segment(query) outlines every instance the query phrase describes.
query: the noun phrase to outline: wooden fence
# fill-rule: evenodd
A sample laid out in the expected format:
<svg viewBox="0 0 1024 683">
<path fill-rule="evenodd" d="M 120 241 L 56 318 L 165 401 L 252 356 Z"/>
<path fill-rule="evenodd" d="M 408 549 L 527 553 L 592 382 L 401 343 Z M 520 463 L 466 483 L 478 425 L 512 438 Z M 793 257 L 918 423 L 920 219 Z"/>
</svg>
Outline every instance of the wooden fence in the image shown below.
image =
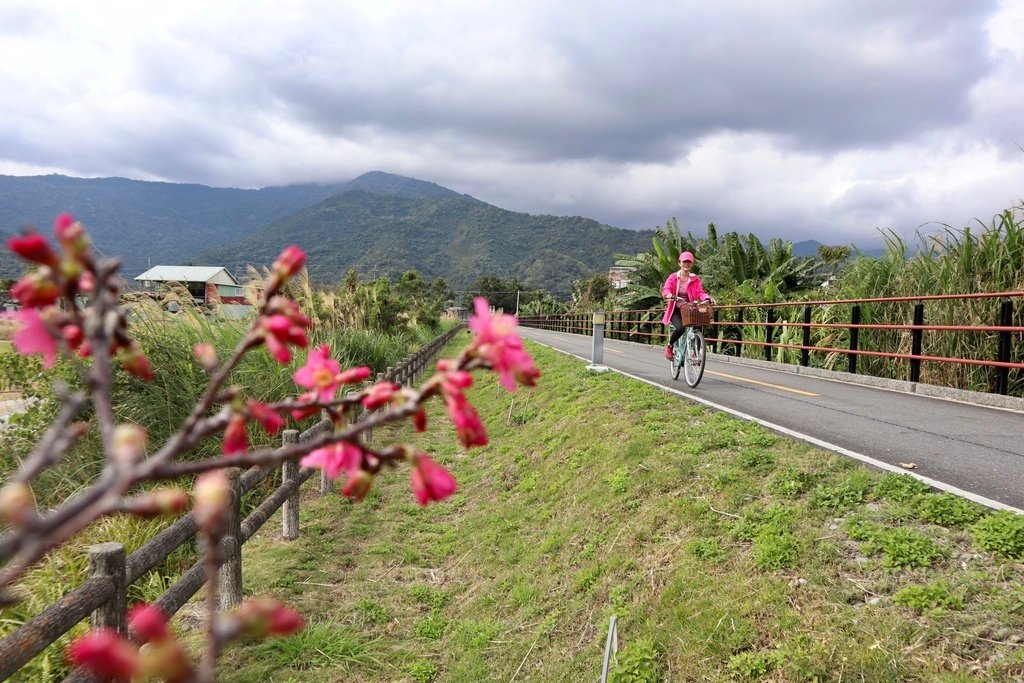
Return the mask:
<svg viewBox="0 0 1024 683">
<path fill-rule="evenodd" d="M 108 627 L 127 634 L 127 589 L 181 546 L 193 539 L 199 529 L 191 514 L 187 513 L 129 556 L 120 543 L 103 543 L 89 547 L 90 574 L 86 581 L 2 640 L 0 644 L 0 681 L 5 680 L 85 618 L 89 617 L 93 628 Z M 299 534 L 299 489 L 317 470 L 321 473 L 319 490 L 322 495 L 330 491 L 330 483 L 320 469 L 299 468 L 296 461 L 285 461 L 281 467 L 282 483 L 242 520 L 241 503 L 243 495 L 253 490 L 270 475 L 274 467 L 257 465 L 243 472 L 236 468 L 227 470 L 232 490 L 232 504 L 229 509 L 228 530 L 221 542 L 221 553 L 224 560 L 219 576 L 221 609 L 230 609 L 242 601 L 242 571 L 241 548 L 282 505 L 282 538 L 293 541 Z M 377 376 L 378 381 L 384 380 L 406 385 L 415 380 L 444 346 L 463 328 L 459 326 L 451 329 Z M 184 573 L 179 580 L 154 602 L 169 617 L 177 613 L 206 582 L 201 559 Z M 331 420 L 324 419 L 305 431 L 285 430 L 282 437 L 284 445 L 310 440 L 332 429 Z M 64 682 L 93 680 L 87 673 L 75 671 Z"/>
</svg>

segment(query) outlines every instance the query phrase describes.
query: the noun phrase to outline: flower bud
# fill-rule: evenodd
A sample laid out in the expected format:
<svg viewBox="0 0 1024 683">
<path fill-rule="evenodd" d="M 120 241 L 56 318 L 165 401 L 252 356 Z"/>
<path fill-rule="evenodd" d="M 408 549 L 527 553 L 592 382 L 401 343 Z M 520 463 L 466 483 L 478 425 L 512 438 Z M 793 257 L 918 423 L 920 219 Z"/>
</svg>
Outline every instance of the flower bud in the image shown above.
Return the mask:
<svg viewBox="0 0 1024 683">
<path fill-rule="evenodd" d="M 198 362 L 207 372 L 212 373 L 219 367 L 219 361 L 215 347 L 211 344 L 205 343 L 198 343 L 193 348 L 193 353 Z"/>
<path fill-rule="evenodd" d="M 49 266 L 55 266 L 58 262 L 58 257 L 45 238 L 37 233 L 31 231 L 21 236 L 10 238 L 6 243 L 9 249 L 14 253 L 27 260 Z"/>
<path fill-rule="evenodd" d="M 225 512 L 230 504 L 232 496 L 227 475 L 223 470 L 212 470 L 199 476 L 195 483 L 193 493 L 193 516 L 198 526 L 210 533 L 219 532 L 223 524 Z"/>
<path fill-rule="evenodd" d="M 23 306 L 31 308 L 43 308 L 53 304 L 59 296 L 59 290 L 50 268 L 43 267 L 25 276 L 14 284 L 11 288 L 11 295 Z"/>
<path fill-rule="evenodd" d="M 35 507 L 32 491 L 28 484 L 24 482 L 11 482 L 0 488 L 0 518 L 5 522 L 14 526 L 19 526 L 35 515 Z"/>
<path fill-rule="evenodd" d="M 174 488 L 160 488 L 152 491 L 127 504 L 126 511 L 145 518 L 167 515 L 180 514 L 187 506 L 189 498 L 185 490 Z"/>
<path fill-rule="evenodd" d="M 268 598 L 257 598 L 245 602 L 233 612 L 227 615 L 227 619 L 231 620 L 240 637 L 251 639 L 258 639 L 270 635 L 290 635 L 297 632 L 305 626 L 305 619 L 299 613 L 287 606 L 275 600 Z"/>
<path fill-rule="evenodd" d="M 188 654 L 181 643 L 173 638 L 166 638 L 147 643 L 141 647 L 139 652 L 140 660 L 137 680 L 144 681 L 164 681 L 168 683 L 186 683 L 195 680 L 195 673 Z"/>
<path fill-rule="evenodd" d="M 290 245 L 283 250 L 277 258 L 272 267 L 272 271 L 282 279 L 287 279 L 295 274 L 305 265 L 306 255 L 297 245 Z"/>
<path fill-rule="evenodd" d="M 147 439 L 147 434 L 145 430 L 137 425 L 123 424 L 115 427 L 112 437 L 110 458 L 116 463 L 123 466 L 130 466 L 140 461 L 144 455 Z"/>
<path fill-rule="evenodd" d="M 89 250 L 89 239 L 81 223 L 75 221 L 71 214 L 65 213 L 57 217 L 54 224 L 55 235 L 68 254 L 78 260 L 87 255 Z"/>
<path fill-rule="evenodd" d="M 99 678 L 106 680 L 130 679 L 139 671 L 139 654 L 131 644 L 111 629 L 104 628 L 93 631 L 75 640 L 69 647 L 67 653 L 68 660 L 75 666 L 84 668 Z"/>
<path fill-rule="evenodd" d="M 143 642 L 148 642 L 165 639 L 169 636 L 168 623 L 167 617 L 158 606 L 146 603 L 141 603 L 132 608 L 128 616 L 129 626 Z"/>
<path fill-rule="evenodd" d="M 246 418 L 243 414 L 235 413 L 230 418 L 224 432 L 223 451 L 224 455 L 228 456 L 243 453 L 248 449 Z"/>
<path fill-rule="evenodd" d="M 122 367 L 131 374 L 143 380 L 148 381 L 152 380 L 154 376 L 151 365 L 148 360 L 138 348 L 134 344 L 123 352 L 121 359 Z"/>
<path fill-rule="evenodd" d="M 359 469 L 349 475 L 341 493 L 346 496 L 352 498 L 357 501 L 363 500 L 372 487 L 374 477 L 373 475 L 361 469 Z"/>
</svg>

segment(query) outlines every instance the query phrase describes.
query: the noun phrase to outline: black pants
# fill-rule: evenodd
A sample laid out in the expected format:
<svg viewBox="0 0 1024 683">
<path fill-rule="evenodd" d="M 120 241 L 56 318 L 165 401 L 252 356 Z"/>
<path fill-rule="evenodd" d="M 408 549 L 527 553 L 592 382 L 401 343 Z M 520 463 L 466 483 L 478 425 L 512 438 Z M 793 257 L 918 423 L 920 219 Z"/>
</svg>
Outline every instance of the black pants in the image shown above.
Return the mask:
<svg viewBox="0 0 1024 683">
<path fill-rule="evenodd" d="M 685 328 L 682 324 L 681 315 L 678 305 L 673 312 L 671 318 L 671 323 L 674 327 L 674 328 L 669 341 L 669 346 L 673 346 L 677 341 L 685 332 Z"/>
</svg>

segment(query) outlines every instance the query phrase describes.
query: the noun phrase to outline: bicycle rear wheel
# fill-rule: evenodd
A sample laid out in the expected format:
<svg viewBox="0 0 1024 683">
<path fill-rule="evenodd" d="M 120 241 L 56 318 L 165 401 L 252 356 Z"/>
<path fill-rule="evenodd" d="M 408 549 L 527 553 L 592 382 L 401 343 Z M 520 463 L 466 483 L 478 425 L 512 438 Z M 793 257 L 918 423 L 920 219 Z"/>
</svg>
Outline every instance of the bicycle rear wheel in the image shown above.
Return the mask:
<svg viewBox="0 0 1024 683">
<path fill-rule="evenodd" d="M 703 375 L 706 357 L 705 341 L 702 333 L 694 328 L 688 336 L 687 346 L 684 350 L 683 368 L 685 381 L 690 388 L 695 388 L 701 380 Z"/>
</svg>

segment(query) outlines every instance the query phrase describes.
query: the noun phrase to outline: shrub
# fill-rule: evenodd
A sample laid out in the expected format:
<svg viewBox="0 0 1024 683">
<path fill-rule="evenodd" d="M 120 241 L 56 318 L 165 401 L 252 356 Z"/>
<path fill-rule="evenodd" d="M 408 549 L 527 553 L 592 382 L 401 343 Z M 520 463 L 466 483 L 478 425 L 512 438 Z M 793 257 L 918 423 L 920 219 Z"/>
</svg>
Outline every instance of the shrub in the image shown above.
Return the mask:
<svg viewBox="0 0 1024 683">
<path fill-rule="evenodd" d="M 911 585 L 902 589 L 895 594 L 893 599 L 896 604 L 920 611 L 940 609 L 962 609 L 964 601 L 962 597 L 953 594 L 947 582 L 941 581 L 930 585 Z"/>
<path fill-rule="evenodd" d="M 776 528 L 768 527 L 761 531 L 754 541 L 754 558 L 756 566 L 762 569 L 784 569 L 793 566 L 799 554 L 799 542 L 796 536 L 789 532 L 779 532 Z"/>
<path fill-rule="evenodd" d="M 736 654 L 730 658 L 728 666 L 731 671 L 743 680 L 761 680 L 783 664 L 783 657 L 781 652 L 775 651 L 749 651 Z"/>
<path fill-rule="evenodd" d="M 913 529 L 900 528 L 881 531 L 875 534 L 865 544 L 865 549 L 879 551 L 883 554 L 883 565 L 889 568 L 908 567 L 918 567 L 923 568 L 930 567 L 934 561 L 945 556 L 946 552 L 935 540 Z"/>
<path fill-rule="evenodd" d="M 928 494 L 922 497 L 918 504 L 918 513 L 923 520 L 936 524 L 949 527 L 962 527 L 975 522 L 983 515 L 982 509 L 976 504 L 953 494 L 943 493 L 939 494 Z"/>
<path fill-rule="evenodd" d="M 690 542 L 687 546 L 687 550 L 695 557 L 713 564 L 721 563 L 724 559 L 725 555 L 724 551 L 716 538 L 698 538 Z"/>
<path fill-rule="evenodd" d="M 918 495 L 925 494 L 930 490 L 928 486 L 919 480 L 909 475 L 892 473 L 886 475 L 878 484 L 875 491 L 878 496 L 897 502 L 904 502 L 912 499 Z"/>
<path fill-rule="evenodd" d="M 609 680 L 615 683 L 659 683 L 662 679 L 659 653 L 651 641 L 642 639 L 634 642 L 619 652 L 616 658 L 616 663 L 610 674 Z"/>
<path fill-rule="evenodd" d="M 1007 511 L 1001 511 L 983 518 L 972 526 L 972 534 L 975 542 L 980 548 L 992 552 L 1001 557 L 1015 559 L 1024 559 L 1024 516 Z"/>
</svg>

